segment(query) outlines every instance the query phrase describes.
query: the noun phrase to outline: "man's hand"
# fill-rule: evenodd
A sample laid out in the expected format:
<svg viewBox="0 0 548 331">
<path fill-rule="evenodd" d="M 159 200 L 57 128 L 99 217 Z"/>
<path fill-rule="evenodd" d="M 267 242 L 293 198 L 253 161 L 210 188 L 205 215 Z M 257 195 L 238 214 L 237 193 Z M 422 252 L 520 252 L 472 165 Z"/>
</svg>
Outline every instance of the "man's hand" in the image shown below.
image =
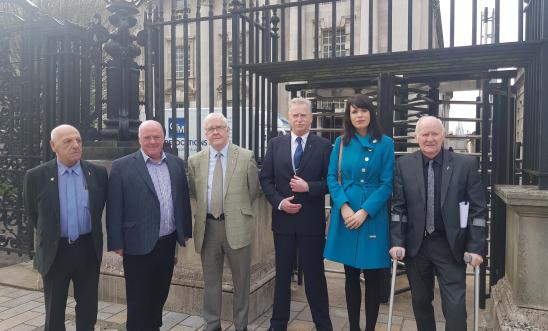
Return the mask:
<svg viewBox="0 0 548 331">
<path fill-rule="evenodd" d="M 360 209 L 356 212 L 346 220 L 345 219 L 345 224 L 347 228 L 352 229 L 356 229 L 360 227 L 365 221 L 368 215 L 367 213 L 364 209 Z"/>
<path fill-rule="evenodd" d="M 291 202 L 294 198 L 294 196 L 289 196 L 291 197 L 286 198 L 281 201 L 281 210 L 285 211 L 287 213 L 291 214 L 295 214 L 299 212 L 302 206 L 301 204 L 295 204 Z"/>
<path fill-rule="evenodd" d="M 113 251 L 118 255 L 123 257 L 123 253 L 124 253 L 123 249 L 118 249 Z"/>
<path fill-rule="evenodd" d="M 391 255 L 392 259 L 399 260 L 403 260 L 405 256 L 405 248 L 396 246 L 390 249 L 389 254 Z M 399 255 L 398 253 L 399 251 Z"/>
<path fill-rule="evenodd" d="M 483 260 L 482 256 L 474 253 L 465 252 L 464 254 L 465 258 L 467 255 L 471 257 L 471 260 L 468 262 L 466 262 L 472 266 L 472 267 L 476 267 L 480 265 L 483 261 Z"/>
<path fill-rule="evenodd" d="M 307 182 L 301 178 L 295 175 L 292 179 L 291 179 L 289 184 L 293 192 L 307 192 L 309 191 L 309 187 Z"/>
<path fill-rule="evenodd" d="M 355 213 L 349 206 L 346 202 L 341 208 L 341 215 L 343 218 L 345 224 L 346 226 L 347 222 Z"/>
</svg>

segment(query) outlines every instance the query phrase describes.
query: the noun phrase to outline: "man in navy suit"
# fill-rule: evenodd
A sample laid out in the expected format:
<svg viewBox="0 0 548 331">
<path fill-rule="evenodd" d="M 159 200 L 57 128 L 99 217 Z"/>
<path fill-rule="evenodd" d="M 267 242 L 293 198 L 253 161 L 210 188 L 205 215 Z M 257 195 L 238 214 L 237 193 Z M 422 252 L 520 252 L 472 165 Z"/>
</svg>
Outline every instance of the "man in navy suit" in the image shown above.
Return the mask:
<svg viewBox="0 0 548 331">
<path fill-rule="evenodd" d="M 134 153 L 114 161 L 110 175 L 107 208 L 108 249 L 122 256 L 126 286 L 127 310 L 127 331 L 139 330 L 146 331 L 159 330 L 162 324 L 162 310 L 168 295 L 175 262 L 176 241 L 184 247 L 186 240 L 192 236 L 192 223 L 188 187 L 183 161 L 175 156 L 163 152 L 164 136 L 163 129 L 157 121 L 144 121 L 139 128 L 139 142 L 141 149 Z"/>
<path fill-rule="evenodd" d="M 300 262 L 303 268 L 306 295 L 317 331 L 333 330 L 330 318 L 326 280 L 324 271 L 323 256 L 325 241 L 325 195 L 328 191 L 326 179 L 332 146 L 329 141 L 310 133 L 312 118 L 310 101 L 301 97 L 290 100 L 288 118 L 292 134 L 274 138 L 270 140 L 259 177 L 265 195 L 272 206 L 272 230 L 274 234 L 274 240 L 276 259 L 276 278 L 273 311 L 271 322 L 271 330 L 287 330 L 290 307 L 290 287 L 293 259 L 298 249 Z"/>
</svg>

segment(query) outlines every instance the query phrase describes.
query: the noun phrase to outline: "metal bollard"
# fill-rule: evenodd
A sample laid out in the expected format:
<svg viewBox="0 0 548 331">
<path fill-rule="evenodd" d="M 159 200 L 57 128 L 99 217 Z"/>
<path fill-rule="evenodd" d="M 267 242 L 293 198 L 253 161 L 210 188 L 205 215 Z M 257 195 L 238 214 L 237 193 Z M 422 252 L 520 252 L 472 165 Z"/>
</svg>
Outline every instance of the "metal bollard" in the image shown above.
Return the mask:
<svg viewBox="0 0 548 331">
<path fill-rule="evenodd" d="M 389 308 L 388 323 L 387 330 L 389 331 L 391 330 L 393 313 L 394 299 L 395 286 L 398 260 L 394 259 L 392 263 L 391 285 L 389 303 Z M 396 254 L 399 259 L 401 256 L 401 252 L 399 249 Z"/>
<path fill-rule="evenodd" d="M 480 274 L 479 276 L 480 271 L 480 267 L 478 266 L 474 268 L 474 331 L 478 331 L 479 327 L 479 296 Z M 469 264 L 472 260 L 472 256 L 468 254 L 467 253 L 464 257 L 464 259 L 465 263 Z"/>
</svg>

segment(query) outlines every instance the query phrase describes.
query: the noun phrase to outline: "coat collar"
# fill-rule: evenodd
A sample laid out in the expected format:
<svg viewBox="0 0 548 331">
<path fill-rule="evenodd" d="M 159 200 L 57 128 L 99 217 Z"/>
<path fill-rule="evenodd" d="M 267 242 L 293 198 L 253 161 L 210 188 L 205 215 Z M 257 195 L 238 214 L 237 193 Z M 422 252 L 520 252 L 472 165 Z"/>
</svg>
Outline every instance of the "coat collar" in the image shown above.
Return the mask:
<svg viewBox="0 0 548 331">
<path fill-rule="evenodd" d="M 148 188 L 156 195 L 156 192 L 151 178 L 145 163 L 145 161 L 142 155 L 141 150 L 139 150 L 133 154 L 134 162 L 136 168 L 138 172 L 142 178 L 145 182 Z"/>
<path fill-rule="evenodd" d="M 418 151 L 416 151 L 414 155 L 415 159 L 416 175 L 416 179 L 419 191 L 419 197 L 424 204 L 426 204 L 425 197 L 425 184 L 423 170 L 423 160 L 422 153 L 419 149 Z"/>
<path fill-rule="evenodd" d="M 441 207 L 444 207 L 445 200 L 449 186 L 453 171 L 453 153 L 443 149 L 443 165 L 441 170 L 442 172 L 441 195 Z"/>
<path fill-rule="evenodd" d="M 380 139 L 373 139 L 370 133 L 363 137 L 357 133 L 356 132 L 354 137 L 355 137 L 358 142 L 365 148 L 372 150 L 377 146 L 380 141 Z"/>
<path fill-rule="evenodd" d="M 307 138 L 305 147 L 303 151 L 302 159 L 301 159 L 299 168 L 296 175 L 300 175 L 302 173 L 303 169 L 305 169 L 308 162 L 310 161 L 312 152 L 315 146 L 315 140 L 317 137 L 313 134 L 310 133 Z"/>
<path fill-rule="evenodd" d="M 60 205 L 58 181 L 58 168 L 57 161 L 58 160 L 54 159 L 46 163 L 45 167 L 46 167 L 47 182 L 46 186 L 47 196 L 51 199 L 50 202 L 51 207 L 56 219 L 60 219 Z"/>
<path fill-rule="evenodd" d="M 227 163 L 227 167 L 225 175 L 225 179 L 223 184 L 223 197 L 227 196 L 226 195 L 227 190 L 228 186 L 236 168 L 239 152 L 238 154 L 238 149 L 234 144 L 230 143 L 228 149 Z"/>
<path fill-rule="evenodd" d="M 239 150 L 237 146 L 231 143 L 228 144 L 226 159 L 227 161 L 226 165 L 226 169 L 223 184 L 223 197 L 226 196 L 228 186 L 236 168 L 239 154 Z M 209 148 L 206 150 L 202 151 L 199 157 L 199 176 L 205 179 L 206 185 L 208 180 L 209 170 L 209 162 L 211 155 L 211 149 Z M 207 190 L 205 190 L 206 197 L 202 197 L 207 200 Z"/>
</svg>

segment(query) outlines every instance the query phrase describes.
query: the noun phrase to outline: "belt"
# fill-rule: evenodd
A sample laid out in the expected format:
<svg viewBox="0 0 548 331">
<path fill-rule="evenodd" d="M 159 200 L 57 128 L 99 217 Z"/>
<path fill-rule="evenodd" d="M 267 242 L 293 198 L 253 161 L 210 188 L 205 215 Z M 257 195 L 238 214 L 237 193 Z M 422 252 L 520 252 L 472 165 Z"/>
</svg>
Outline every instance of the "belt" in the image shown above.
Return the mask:
<svg viewBox="0 0 548 331">
<path fill-rule="evenodd" d="M 170 239 L 174 237 L 176 232 L 177 231 L 175 231 L 170 234 L 162 236 L 159 237 L 158 241 L 161 241 Z"/>
<path fill-rule="evenodd" d="M 446 237 L 446 233 L 445 232 L 435 231 L 429 234 L 425 231 L 425 238 L 444 238 Z"/>
<path fill-rule="evenodd" d="M 74 240 L 70 240 L 69 238 L 65 237 L 61 237 L 60 240 L 61 243 L 69 245 L 73 245 L 81 242 L 87 240 L 92 239 L 92 233 L 87 233 L 85 234 L 79 235 L 79 237 L 78 238 Z"/>
<path fill-rule="evenodd" d="M 223 212 L 223 214 L 220 214 L 219 218 L 218 216 L 217 218 L 212 215 L 213 214 L 208 213 L 206 216 L 206 220 L 207 219 L 218 221 L 223 221 L 225 220 L 225 216 Z"/>
</svg>

